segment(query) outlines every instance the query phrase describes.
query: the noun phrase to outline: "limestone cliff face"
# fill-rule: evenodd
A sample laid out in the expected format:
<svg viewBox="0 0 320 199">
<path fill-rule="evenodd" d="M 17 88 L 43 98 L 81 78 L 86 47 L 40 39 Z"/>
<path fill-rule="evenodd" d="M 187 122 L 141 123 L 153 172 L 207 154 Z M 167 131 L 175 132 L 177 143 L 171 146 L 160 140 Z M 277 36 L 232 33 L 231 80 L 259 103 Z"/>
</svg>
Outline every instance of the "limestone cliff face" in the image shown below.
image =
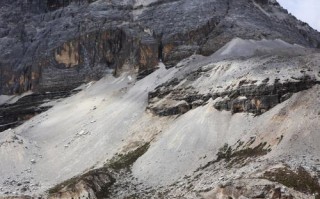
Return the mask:
<svg viewBox="0 0 320 199">
<path fill-rule="evenodd" d="M 154 67 L 158 62 L 157 45 L 150 42 L 149 43 L 133 38 L 123 30 L 117 28 L 113 30 L 95 31 L 78 37 L 66 42 L 60 47 L 56 48 L 48 58 L 44 60 L 38 68 L 41 68 L 41 78 L 39 81 L 38 90 L 43 91 L 61 90 L 62 88 L 68 90 L 76 87 L 82 83 L 93 80 L 97 80 L 105 75 L 110 70 L 115 69 L 114 74 L 116 75 L 122 72 L 124 66 L 129 65 L 133 69 L 144 70 L 151 66 Z"/>
<path fill-rule="evenodd" d="M 4 93 L 21 93 L 29 90 L 40 91 L 53 91 L 70 90 L 78 86 L 82 83 L 93 80 L 97 80 L 102 77 L 110 70 L 114 69 L 116 75 L 120 72 L 125 64 L 129 65 L 134 69 L 138 69 L 143 70 L 154 67 L 158 62 L 158 46 L 155 42 L 143 41 L 133 38 L 120 28 L 89 32 L 84 35 L 79 35 L 71 39 L 66 41 L 57 47 L 48 52 L 43 56 L 33 59 L 31 65 L 24 65 L 21 70 L 16 70 L 12 71 L 12 68 L 3 66 L 2 71 Z M 4 82 L 8 79 L 8 82 Z"/>
<path fill-rule="evenodd" d="M 38 91 L 53 91 L 57 89 L 69 90 L 76 87 L 81 83 L 100 78 L 111 69 L 115 69 L 115 74 L 119 74 L 125 65 L 136 69 L 141 73 L 153 69 L 160 59 L 169 67 L 174 65 L 179 61 L 195 53 L 205 55 L 211 54 L 235 37 L 240 37 L 246 39 L 272 39 L 279 38 L 290 43 L 295 43 L 309 47 L 319 47 L 320 35 L 307 25 L 297 21 L 294 17 L 290 16 L 275 1 L 221 0 L 208 0 L 194 1 L 190 0 L 150 1 L 142 1 L 126 0 L 118 1 L 66 0 L 29 1 L 16 0 L 0 2 L 0 94 L 6 94 L 21 93 L 29 90 Z"/>
</svg>

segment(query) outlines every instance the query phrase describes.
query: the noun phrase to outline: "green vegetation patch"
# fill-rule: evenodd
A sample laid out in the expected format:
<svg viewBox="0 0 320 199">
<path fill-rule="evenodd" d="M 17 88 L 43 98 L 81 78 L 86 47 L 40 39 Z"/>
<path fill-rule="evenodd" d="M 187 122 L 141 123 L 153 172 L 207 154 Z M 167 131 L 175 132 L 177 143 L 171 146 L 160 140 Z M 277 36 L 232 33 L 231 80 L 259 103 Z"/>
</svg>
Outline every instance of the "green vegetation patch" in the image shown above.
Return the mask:
<svg viewBox="0 0 320 199">
<path fill-rule="evenodd" d="M 229 147 L 226 143 L 222 148 L 220 148 L 217 154 L 217 161 L 224 160 L 229 163 L 227 167 L 231 167 L 235 165 L 236 164 L 240 164 L 242 163 L 249 158 L 261 156 L 265 155 L 272 149 L 267 149 L 264 147 L 268 144 L 265 142 L 263 143 L 261 143 L 257 146 L 252 148 L 250 147 L 244 148 L 242 149 L 236 148 L 234 151 L 230 145 Z"/>
<path fill-rule="evenodd" d="M 109 172 L 106 167 L 105 169 L 104 167 L 102 168 L 96 169 L 89 171 L 86 173 L 82 175 L 76 176 L 65 181 L 59 184 L 48 190 L 49 195 L 50 194 L 53 194 L 61 192 L 64 188 L 67 192 L 68 189 L 73 189 L 76 185 L 78 183 L 82 180 L 85 182 L 89 180 L 86 179 L 91 179 L 93 175 L 94 176 L 98 176 L 101 174 L 108 175 L 112 183 L 114 180 L 109 173 Z"/>
<path fill-rule="evenodd" d="M 117 155 L 101 168 L 92 170 L 82 175 L 76 176 L 59 184 L 48 190 L 49 195 L 50 194 L 56 194 L 60 192 L 71 190 L 74 190 L 75 186 L 81 181 L 83 181 L 89 186 L 92 188 L 95 188 L 90 186 L 93 182 L 91 182 L 92 180 L 95 176 L 104 175 L 108 175 L 110 182 L 105 185 L 105 187 L 101 187 L 101 190 L 95 190 L 97 196 L 102 195 L 107 195 L 109 188 L 113 183 L 114 185 L 115 180 L 111 175 L 110 169 L 115 171 L 123 169 L 127 169 L 140 157 L 147 151 L 151 143 L 147 143 L 143 145 L 134 150 L 127 153 L 128 154 L 123 154 Z"/>
<path fill-rule="evenodd" d="M 196 170 L 197 171 L 204 169 L 211 165 L 221 161 L 224 160 L 228 163 L 227 167 L 231 167 L 237 164 L 242 164 L 249 158 L 261 156 L 265 155 L 272 150 L 268 147 L 266 147 L 267 143 L 265 142 L 261 143 L 257 146 L 252 148 L 249 146 L 253 144 L 253 139 L 248 142 L 248 143 L 244 144 L 244 142 L 238 141 L 234 150 L 230 145 L 226 144 L 218 150 L 217 157 L 217 159 L 209 162 L 205 165 L 201 167 Z"/>
<path fill-rule="evenodd" d="M 128 168 L 140 157 L 149 149 L 150 144 L 148 143 L 147 143 L 143 145 L 134 150 L 129 152 L 126 154 L 120 154 L 112 158 L 106 165 L 106 167 L 116 170 L 118 170 Z"/>
<path fill-rule="evenodd" d="M 280 183 L 290 188 L 293 188 L 294 190 L 308 194 L 314 194 L 316 195 L 315 199 L 320 199 L 320 188 L 319 183 L 317 178 L 312 176 L 309 172 L 302 167 L 299 167 L 296 172 L 287 167 L 283 167 L 285 168 L 279 168 L 273 171 L 268 171 L 264 173 L 263 178 L 267 179 L 271 181 Z"/>
<path fill-rule="evenodd" d="M 74 177 L 63 182 L 58 184 L 55 186 L 49 189 L 48 192 L 50 194 L 54 194 L 60 192 L 63 188 L 68 187 L 74 186 L 78 183 L 79 177 L 79 176 L 75 177 Z"/>
</svg>

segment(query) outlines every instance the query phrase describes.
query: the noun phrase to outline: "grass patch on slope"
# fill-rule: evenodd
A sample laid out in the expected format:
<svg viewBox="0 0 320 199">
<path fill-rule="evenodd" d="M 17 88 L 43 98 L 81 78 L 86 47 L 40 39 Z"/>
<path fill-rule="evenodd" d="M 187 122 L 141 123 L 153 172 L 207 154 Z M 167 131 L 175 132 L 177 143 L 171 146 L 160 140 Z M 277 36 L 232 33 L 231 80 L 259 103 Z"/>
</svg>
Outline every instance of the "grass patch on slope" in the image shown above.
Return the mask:
<svg viewBox="0 0 320 199">
<path fill-rule="evenodd" d="M 263 174 L 263 178 L 267 179 L 274 182 L 277 182 L 295 190 L 303 193 L 310 194 L 315 194 L 315 199 L 320 199 L 320 186 L 317 178 L 312 176 L 309 172 L 302 167 L 299 167 L 296 172 L 287 167 L 283 167 L 285 168 L 279 168 L 273 171 L 267 171 Z"/>
<path fill-rule="evenodd" d="M 86 173 L 82 175 L 71 178 L 59 184 L 48 190 L 49 195 L 50 194 L 53 194 L 61 192 L 64 188 L 65 191 L 68 191 L 69 188 L 72 189 L 81 181 L 87 181 L 87 179 L 91 179 L 93 175 L 94 176 L 99 176 L 100 174 L 107 175 L 112 183 L 114 182 L 114 180 L 110 174 L 110 173 L 107 168 L 103 167 L 103 168 L 96 169 L 89 171 Z"/>
<path fill-rule="evenodd" d="M 242 164 L 242 165 L 246 163 L 246 162 L 249 158 L 253 158 L 265 155 L 272 150 L 268 147 L 266 142 L 261 143 L 258 145 L 254 147 L 250 147 L 254 142 L 256 140 L 252 139 L 246 143 L 242 142 L 239 140 L 236 145 L 236 146 L 233 147 L 226 144 L 218 150 L 217 157 L 218 158 L 214 160 L 209 162 L 205 165 L 201 167 L 196 170 L 197 171 L 204 169 L 211 165 L 219 162 L 223 160 L 224 160 L 228 163 L 226 167 L 232 167 L 236 165 Z"/>
<path fill-rule="evenodd" d="M 143 145 L 132 151 L 131 151 L 126 154 L 120 154 L 113 157 L 105 166 L 112 169 L 117 170 L 128 168 L 140 157 L 149 149 L 150 144 L 148 143 L 147 143 Z"/>
<path fill-rule="evenodd" d="M 118 171 L 122 169 L 129 169 L 134 162 L 140 157 L 149 149 L 150 143 L 145 143 L 145 144 L 125 154 L 120 154 L 113 157 L 109 162 L 104 165 L 104 167 L 92 170 L 78 176 L 76 176 L 61 183 L 48 190 L 49 195 L 50 194 L 54 194 L 58 193 L 62 191 L 74 190 L 74 187 L 81 181 L 85 181 L 83 182 L 89 181 L 86 179 L 91 179 L 95 176 L 101 175 L 108 175 L 111 182 L 106 185 L 110 186 L 117 180 L 113 178 L 111 172 L 114 171 Z M 109 188 L 107 187 L 104 189 L 106 190 Z M 105 192 L 107 191 L 102 191 Z M 95 193 L 98 194 L 100 193 Z"/>
</svg>

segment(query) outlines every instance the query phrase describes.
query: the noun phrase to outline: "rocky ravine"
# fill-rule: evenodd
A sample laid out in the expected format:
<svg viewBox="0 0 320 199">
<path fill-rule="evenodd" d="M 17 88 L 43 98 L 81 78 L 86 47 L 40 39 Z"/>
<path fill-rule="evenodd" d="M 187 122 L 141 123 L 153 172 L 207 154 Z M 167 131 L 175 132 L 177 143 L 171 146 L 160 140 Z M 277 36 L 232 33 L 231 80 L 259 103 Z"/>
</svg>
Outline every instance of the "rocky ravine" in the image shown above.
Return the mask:
<svg viewBox="0 0 320 199">
<path fill-rule="evenodd" d="M 0 135 L 0 198 L 213 198 L 319 198 L 320 150 L 319 146 L 320 58 L 319 50 L 312 48 L 319 46 L 319 34 L 287 14 L 275 1 L 234 1 L 206 0 L 195 2 L 191 1 L 142 1 L 17 1 L 12 2 L 2 1 L 0 26 L 1 76 L 1 94 L 13 94 L 29 91 L 20 96 L 1 95 L 0 124 L 3 131 Z"/>
</svg>

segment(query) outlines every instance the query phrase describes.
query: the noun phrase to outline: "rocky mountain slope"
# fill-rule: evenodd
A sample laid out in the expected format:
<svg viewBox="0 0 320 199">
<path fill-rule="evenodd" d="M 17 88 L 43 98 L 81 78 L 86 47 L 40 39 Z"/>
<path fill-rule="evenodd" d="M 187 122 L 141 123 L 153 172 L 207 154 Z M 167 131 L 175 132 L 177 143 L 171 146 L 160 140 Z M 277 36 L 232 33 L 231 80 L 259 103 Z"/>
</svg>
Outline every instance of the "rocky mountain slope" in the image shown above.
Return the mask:
<svg viewBox="0 0 320 199">
<path fill-rule="evenodd" d="M 180 0 L 64 1 L 56 0 L 38 1 L 32 0 L 24 1 L 0 1 L 0 91 L 0 187 L 0 198 L 213 198 L 319 198 L 320 152 L 319 144 L 320 92 L 320 34 L 288 14 L 276 1 L 252 0 Z"/>
</svg>

